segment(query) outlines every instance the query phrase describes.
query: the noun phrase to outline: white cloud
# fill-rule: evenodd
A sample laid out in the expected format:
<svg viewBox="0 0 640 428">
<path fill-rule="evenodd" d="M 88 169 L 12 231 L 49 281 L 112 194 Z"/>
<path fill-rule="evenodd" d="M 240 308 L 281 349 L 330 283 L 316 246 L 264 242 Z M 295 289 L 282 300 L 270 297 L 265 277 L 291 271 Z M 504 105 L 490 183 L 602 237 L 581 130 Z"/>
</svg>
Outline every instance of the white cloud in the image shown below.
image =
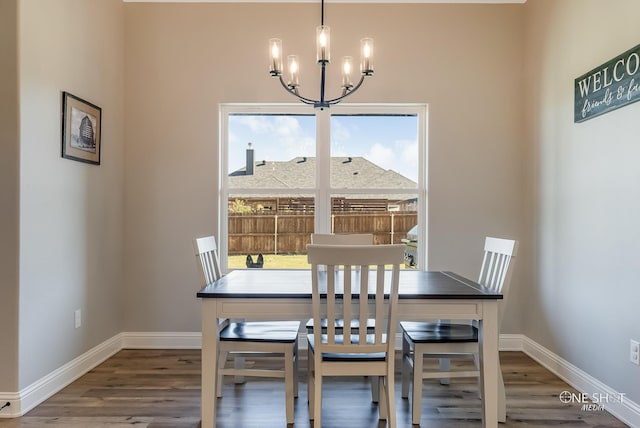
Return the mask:
<svg viewBox="0 0 640 428">
<path fill-rule="evenodd" d="M 368 160 L 385 169 L 393 169 L 393 165 L 395 164 L 395 154 L 394 150 L 389 147 L 383 145 L 376 142 L 370 149 L 367 155 L 365 156 Z"/>
<path fill-rule="evenodd" d="M 255 116 L 250 115 L 246 116 L 233 116 L 230 121 L 229 131 L 230 147 L 229 159 L 230 165 L 244 165 L 244 160 L 246 145 L 241 144 L 251 142 L 254 150 L 256 160 L 279 161 L 286 161 L 301 156 L 315 156 L 315 135 L 310 135 L 303 129 L 298 118 L 294 116 Z"/>
<path fill-rule="evenodd" d="M 382 168 L 392 170 L 412 180 L 417 182 L 418 168 L 418 146 L 416 141 L 406 140 L 399 140 L 394 142 L 391 147 L 380 143 L 375 143 L 364 157 Z"/>
<path fill-rule="evenodd" d="M 268 116 L 247 116 L 242 115 L 238 116 L 232 116 L 229 121 L 238 126 L 243 126 L 247 128 L 254 134 L 265 134 L 273 131 L 273 124 L 271 119 L 270 121 Z"/>
<path fill-rule="evenodd" d="M 300 156 L 315 156 L 315 136 L 306 134 L 298 119 L 292 116 L 275 116 L 273 127 L 275 135 L 277 139 L 268 144 L 273 156 L 272 160 L 288 160 Z"/>
<path fill-rule="evenodd" d="M 396 171 L 409 178 L 417 182 L 418 168 L 418 142 L 415 140 L 400 140 L 395 142 L 395 145 L 402 165 Z"/>
</svg>

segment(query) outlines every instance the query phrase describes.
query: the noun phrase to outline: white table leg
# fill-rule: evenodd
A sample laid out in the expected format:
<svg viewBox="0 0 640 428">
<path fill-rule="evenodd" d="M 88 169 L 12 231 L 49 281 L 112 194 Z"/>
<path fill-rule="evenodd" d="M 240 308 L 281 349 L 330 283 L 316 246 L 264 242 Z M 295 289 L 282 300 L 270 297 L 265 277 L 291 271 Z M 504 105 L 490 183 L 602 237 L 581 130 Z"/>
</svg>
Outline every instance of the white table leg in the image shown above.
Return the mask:
<svg viewBox="0 0 640 428">
<path fill-rule="evenodd" d="M 504 382 L 501 370 L 501 366 L 499 364 L 498 371 L 499 376 L 498 393 L 498 421 L 501 423 L 506 423 L 506 395 L 505 391 Z"/>
<path fill-rule="evenodd" d="M 499 375 L 498 332 L 498 311 L 497 300 L 487 300 L 483 302 L 482 319 L 479 324 L 480 330 L 479 344 L 480 350 L 480 361 L 481 379 L 483 403 L 483 426 L 486 428 L 498 426 L 498 413 Z"/>
<path fill-rule="evenodd" d="M 217 371 L 218 341 L 217 299 L 202 299 L 202 323 L 201 378 L 201 428 L 215 428 L 216 395 Z"/>
</svg>

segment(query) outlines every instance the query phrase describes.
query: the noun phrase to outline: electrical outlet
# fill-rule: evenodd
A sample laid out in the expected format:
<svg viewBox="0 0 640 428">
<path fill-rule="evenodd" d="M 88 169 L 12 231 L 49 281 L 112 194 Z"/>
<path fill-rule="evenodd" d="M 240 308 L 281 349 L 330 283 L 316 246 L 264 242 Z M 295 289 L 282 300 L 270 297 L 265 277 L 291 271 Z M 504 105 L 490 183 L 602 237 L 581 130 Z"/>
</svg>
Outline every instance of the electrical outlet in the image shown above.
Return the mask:
<svg viewBox="0 0 640 428">
<path fill-rule="evenodd" d="M 630 340 L 630 362 L 631 362 L 637 365 L 640 365 L 640 344 L 638 341 Z"/>
<path fill-rule="evenodd" d="M 77 328 L 81 327 L 82 322 L 81 315 L 81 311 L 80 309 L 76 309 L 74 314 L 75 328 Z"/>
</svg>

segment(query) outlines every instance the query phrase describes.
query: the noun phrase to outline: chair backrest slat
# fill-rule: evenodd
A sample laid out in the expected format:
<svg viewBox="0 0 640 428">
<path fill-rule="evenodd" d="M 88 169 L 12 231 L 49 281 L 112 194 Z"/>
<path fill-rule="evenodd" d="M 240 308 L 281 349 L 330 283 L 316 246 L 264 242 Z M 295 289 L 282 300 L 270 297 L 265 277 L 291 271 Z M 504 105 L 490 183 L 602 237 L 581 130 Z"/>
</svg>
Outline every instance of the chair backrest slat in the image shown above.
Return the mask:
<svg viewBox="0 0 640 428">
<path fill-rule="evenodd" d="M 352 289 L 351 266 L 345 266 L 344 274 L 343 291 L 343 313 L 344 325 L 343 330 L 348 331 L 350 327 L 347 320 L 351 320 L 353 318 L 352 297 Z"/>
<path fill-rule="evenodd" d="M 493 291 L 501 293 L 506 298 L 510 283 L 511 274 L 513 265 L 512 260 L 517 254 L 518 241 L 505 239 L 488 237 L 485 239 L 484 254 L 478 282 Z M 504 308 L 504 303 L 500 307 L 500 319 L 502 319 L 502 315 Z"/>
<path fill-rule="evenodd" d="M 327 334 L 323 336 L 321 329 L 314 329 L 314 338 L 317 355 L 325 352 L 350 353 L 393 352 L 396 320 L 389 318 L 395 314 L 395 306 L 397 305 L 400 264 L 404 262 L 404 245 L 324 245 L 312 244 L 307 247 L 308 260 L 312 267 L 312 300 L 314 323 L 318 326 L 324 316 L 322 312 L 323 302 L 326 307 Z M 367 319 L 375 318 L 375 335 L 368 335 L 365 328 L 360 329 L 357 335 L 347 334 L 345 338 L 337 335 L 332 327 L 338 319 L 350 320 L 356 314 L 362 325 L 366 325 Z M 385 312 L 385 294 L 388 294 L 388 310 Z M 391 271 L 385 272 L 385 266 L 392 265 Z M 376 266 L 375 273 L 370 272 L 371 266 Z M 335 301 L 341 300 L 341 305 Z"/>
<path fill-rule="evenodd" d="M 336 312 L 336 286 L 335 282 L 337 269 L 336 271 L 335 266 L 329 266 L 327 270 L 327 319 L 334 319 L 337 317 Z M 331 322 L 332 323 L 327 323 L 327 331 L 328 339 L 329 343 L 335 343 L 335 323 Z M 317 325 L 322 325 L 320 324 L 314 324 Z M 313 329 L 316 330 L 321 330 L 319 329 Z"/>
<path fill-rule="evenodd" d="M 368 295 L 369 289 L 369 279 L 370 267 L 366 266 L 360 270 L 359 296 Z M 366 326 L 369 318 L 370 318 L 368 310 L 367 304 L 361 304 L 359 302 L 358 318 L 360 326 Z M 366 342 L 366 336 L 368 332 L 366 327 L 358 329 L 358 338 L 359 342 L 364 343 Z"/>
<path fill-rule="evenodd" d="M 376 291 L 375 308 L 375 316 L 376 320 L 375 333 L 375 342 L 381 342 L 383 337 L 384 313 L 384 288 L 378 287 Z M 384 283 L 385 267 L 384 265 L 378 265 L 376 269 L 377 283 Z M 404 248 L 403 250 L 403 258 L 404 256 Z"/>
<path fill-rule="evenodd" d="M 208 236 L 206 237 L 198 238 L 194 240 L 194 248 L 196 256 L 199 258 L 201 271 L 203 274 L 204 284 L 205 286 L 214 282 L 222 276 L 220 268 L 216 242 L 214 236 Z"/>
<path fill-rule="evenodd" d="M 311 236 L 311 243 L 315 245 L 372 245 L 374 239 L 373 234 L 368 234 L 364 233 L 360 234 L 331 234 L 313 233 Z M 346 276 L 350 281 L 345 284 L 344 297 L 344 325 L 349 326 L 349 320 L 355 319 L 359 319 L 359 325 L 367 325 L 367 310 L 361 310 L 354 312 L 353 308 L 351 295 L 355 286 L 351 281 L 350 277 Z M 365 340 L 367 332 L 366 329 L 361 329 L 359 340 Z M 330 327 L 335 331 L 335 326 L 333 325 Z M 334 332 L 330 338 L 336 337 Z M 358 287 L 358 294 L 362 292 Z M 347 291 L 347 286 L 352 292 Z M 368 274 L 368 270 L 362 274 Z"/>
</svg>

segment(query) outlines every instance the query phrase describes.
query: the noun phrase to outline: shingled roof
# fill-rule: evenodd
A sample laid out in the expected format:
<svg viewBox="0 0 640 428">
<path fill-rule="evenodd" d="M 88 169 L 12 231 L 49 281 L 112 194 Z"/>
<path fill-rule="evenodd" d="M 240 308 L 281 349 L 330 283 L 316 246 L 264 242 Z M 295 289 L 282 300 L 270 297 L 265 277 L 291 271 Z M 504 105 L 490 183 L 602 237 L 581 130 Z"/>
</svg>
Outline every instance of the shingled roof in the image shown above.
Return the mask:
<svg viewBox="0 0 640 428">
<path fill-rule="evenodd" d="M 229 188 L 248 188 L 263 189 L 268 188 L 287 189 L 314 188 L 316 157 L 297 157 L 288 161 L 261 161 L 255 162 L 253 175 L 247 175 L 245 166 L 229 174 Z M 332 186 L 336 188 L 380 189 L 385 188 L 418 190 L 415 182 L 392 170 L 384 169 L 362 157 L 332 157 L 331 166 L 333 180 Z M 415 193 L 404 195 L 370 195 L 376 198 L 385 198 L 391 200 L 401 200 L 415 198 Z"/>
</svg>

